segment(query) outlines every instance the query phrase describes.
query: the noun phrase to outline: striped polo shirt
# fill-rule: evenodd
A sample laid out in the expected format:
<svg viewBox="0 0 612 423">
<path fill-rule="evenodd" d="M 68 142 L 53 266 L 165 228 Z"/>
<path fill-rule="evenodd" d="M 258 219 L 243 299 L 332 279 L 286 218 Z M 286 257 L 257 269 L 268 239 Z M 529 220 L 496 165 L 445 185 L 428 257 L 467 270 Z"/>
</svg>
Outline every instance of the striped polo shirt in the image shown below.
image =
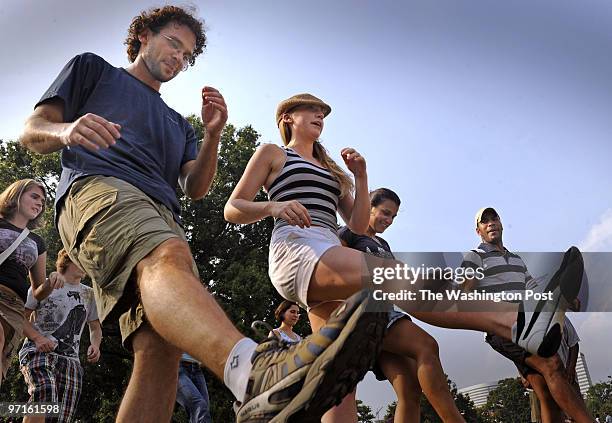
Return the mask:
<svg viewBox="0 0 612 423">
<path fill-rule="evenodd" d="M 286 154 L 286 161 L 279 175 L 270 186 L 268 192 L 269 201 L 284 201 L 297 200 L 308 210 L 314 226 L 326 227 L 336 233 L 338 229 L 337 218 L 336 214 L 340 192 L 340 185 L 327 169 L 316 165 L 305 160 L 292 149 L 288 147 L 283 147 Z M 289 225 L 285 220 L 276 218 L 274 229 Z"/>
<path fill-rule="evenodd" d="M 481 243 L 478 248 L 465 253 L 462 267 L 475 269 L 478 267 L 483 268 L 484 278 L 480 280 L 474 288 L 483 290 L 486 292 L 500 292 L 505 291 L 509 293 L 523 293 L 527 287 L 531 287 L 533 283 L 533 279 L 521 257 L 519 255 L 509 252 L 505 247 L 503 252 L 496 249 L 496 247 L 488 243 Z"/>
</svg>

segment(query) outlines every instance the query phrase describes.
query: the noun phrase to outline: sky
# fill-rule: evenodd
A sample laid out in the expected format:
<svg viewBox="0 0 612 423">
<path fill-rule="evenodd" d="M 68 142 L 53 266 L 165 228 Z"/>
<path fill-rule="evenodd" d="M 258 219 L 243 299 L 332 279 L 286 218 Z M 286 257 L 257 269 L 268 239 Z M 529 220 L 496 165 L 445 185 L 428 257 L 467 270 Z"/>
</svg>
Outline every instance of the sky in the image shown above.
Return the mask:
<svg viewBox="0 0 612 423">
<path fill-rule="evenodd" d="M 229 122 L 239 127 L 251 124 L 261 135 L 261 142 L 280 143 L 273 115 L 278 102 L 296 93 L 311 92 L 332 106 L 321 140 L 338 161 L 341 147 L 354 146 L 367 160 L 370 188 L 385 186 L 397 191 L 403 202 L 394 225 L 383 235 L 395 251 L 464 251 L 478 245 L 473 222 L 475 212 L 482 206 L 494 206 L 503 218 L 505 246 L 514 251 L 562 251 L 575 244 L 587 251 L 612 251 L 612 174 L 609 170 L 612 97 L 612 3 L 604 0 L 555 0 L 492 2 L 484 0 L 326 1 L 313 0 L 306 2 L 214 0 L 194 3 L 207 25 L 208 47 L 194 67 L 161 87 L 162 98 L 182 114 L 199 113 L 200 87 L 211 84 L 223 93 L 229 108 Z M 33 106 L 71 56 L 87 51 L 95 52 L 117 67 L 128 65 L 123 43 L 131 18 L 143 9 L 161 4 L 149 1 L 63 1 L 5 0 L 0 3 L 0 34 L 5 44 L 0 85 L 0 139 L 16 140 Z M 515 375 L 512 365 L 486 346 L 480 333 L 424 327 L 439 341 L 444 370 L 461 387 Z M 610 359 L 612 324 L 610 312 L 572 315 L 594 382 L 612 375 Z M 376 383 L 369 375 L 357 395 L 376 411 L 394 399 L 388 383 Z"/>
</svg>

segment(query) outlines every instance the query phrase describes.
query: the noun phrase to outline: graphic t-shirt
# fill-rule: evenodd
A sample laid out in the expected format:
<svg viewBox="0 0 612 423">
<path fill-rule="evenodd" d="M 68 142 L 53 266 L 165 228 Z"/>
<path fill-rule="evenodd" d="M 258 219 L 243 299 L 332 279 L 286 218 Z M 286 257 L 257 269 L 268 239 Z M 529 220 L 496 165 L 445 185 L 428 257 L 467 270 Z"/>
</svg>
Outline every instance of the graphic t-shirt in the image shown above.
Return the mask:
<svg viewBox="0 0 612 423">
<path fill-rule="evenodd" d="M 47 251 L 43 238 L 31 232 L 26 237 L 0 266 L 0 284 L 9 288 L 19 295 L 25 303 L 28 289 L 30 285 L 28 278 L 30 268 L 35 264 L 39 256 Z M 15 240 L 21 234 L 22 229 L 15 226 L 4 219 L 0 217 L 0 253 L 9 248 Z"/>
<path fill-rule="evenodd" d="M 46 337 L 56 341 L 57 345 L 53 353 L 77 360 L 79 359 L 79 348 L 80 338 L 86 322 L 90 322 L 98 319 L 93 289 L 83 284 L 73 285 L 66 283 L 62 288 L 56 289 L 45 299 L 39 302 L 33 297 L 31 288 L 29 291 L 25 307 L 35 311 L 35 319 L 33 326 Z M 36 344 L 27 338 L 20 353 L 20 357 L 28 352 L 36 351 Z"/>
</svg>

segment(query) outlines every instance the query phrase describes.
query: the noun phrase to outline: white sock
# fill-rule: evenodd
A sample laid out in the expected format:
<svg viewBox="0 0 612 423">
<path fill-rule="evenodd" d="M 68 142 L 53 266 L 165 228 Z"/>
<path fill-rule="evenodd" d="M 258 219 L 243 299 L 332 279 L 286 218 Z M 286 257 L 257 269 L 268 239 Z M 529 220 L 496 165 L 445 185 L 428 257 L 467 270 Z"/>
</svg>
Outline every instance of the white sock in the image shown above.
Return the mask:
<svg viewBox="0 0 612 423">
<path fill-rule="evenodd" d="M 252 339 L 244 337 L 235 344 L 226 361 L 224 372 L 224 383 L 234 395 L 238 401 L 242 402 L 244 399 L 249 378 L 252 367 L 251 359 L 257 345 Z"/>
</svg>

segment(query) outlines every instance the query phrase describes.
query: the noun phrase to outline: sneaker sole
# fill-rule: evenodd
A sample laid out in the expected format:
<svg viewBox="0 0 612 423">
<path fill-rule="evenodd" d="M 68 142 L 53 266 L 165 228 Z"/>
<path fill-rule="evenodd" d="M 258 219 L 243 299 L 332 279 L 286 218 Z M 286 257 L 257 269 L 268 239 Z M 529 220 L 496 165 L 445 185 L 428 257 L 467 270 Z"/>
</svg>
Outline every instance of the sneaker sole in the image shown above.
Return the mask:
<svg viewBox="0 0 612 423">
<path fill-rule="evenodd" d="M 563 281 L 561 281 L 560 287 L 563 298 L 570 305 L 578 296 L 581 286 L 584 270 L 584 263 L 581 252 L 577 248 L 572 246 L 565 254 L 564 259 L 567 257 L 567 261 L 566 268 L 562 270 L 564 273 L 569 272 L 573 272 L 568 276 L 566 276 Z M 575 260 L 576 264 L 570 267 L 570 262 Z"/>
<path fill-rule="evenodd" d="M 574 301 L 577 297 L 580 290 L 584 265 L 581 253 L 576 247 L 571 247 L 564 255 L 562 262 L 559 268 L 552 278 L 544 291 L 548 292 L 559 289 L 560 293 L 557 297 L 555 305 L 556 312 L 548 323 L 549 327 L 537 351 L 538 355 L 545 358 L 553 356 L 557 351 L 562 340 L 562 324 L 568 305 Z M 521 337 L 525 339 L 530 333 L 538 317 L 534 316 L 531 320 L 529 325 Z M 542 308 L 546 302 L 542 301 L 536 307 L 536 314 Z M 557 322 L 550 325 L 551 320 L 556 320 Z M 564 274 L 568 272 L 573 272 L 568 275 Z"/>
<path fill-rule="evenodd" d="M 366 312 L 366 307 L 374 301 L 370 292 L 366 291 L 366 296 L 351 316 L 337 339 L 314 361 L 307 374 L 302 389 L 280 413 L 272 419 L 269 423 L 319 423 L 323 414 L 335 405 L 339 404 L 345 396 L 354 390 L 358 382 L 362 380 L 374 363 L 380 351 L 388 320 L 388 312 Z"/>
</svg>

